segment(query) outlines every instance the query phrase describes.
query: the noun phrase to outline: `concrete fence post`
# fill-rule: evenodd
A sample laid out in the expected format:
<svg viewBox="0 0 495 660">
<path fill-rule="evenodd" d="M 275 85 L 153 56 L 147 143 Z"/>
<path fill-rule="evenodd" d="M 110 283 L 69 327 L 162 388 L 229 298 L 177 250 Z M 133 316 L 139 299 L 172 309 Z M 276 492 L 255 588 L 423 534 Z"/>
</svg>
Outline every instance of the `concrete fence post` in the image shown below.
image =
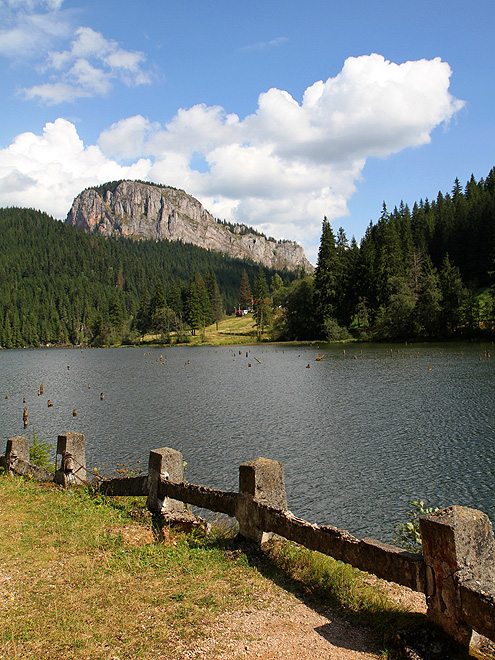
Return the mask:
<svg viewBox="0 0 495 660">
<path fill-rule="evenodd" d="M 73 483 L 82 483 L 87 481 L 85 447 L 85 435 L 73 432 L 68 432 L 58 435 L 57 444 L 57 456 L 61 455 L 62 459 L 60 468 L 55 473 L 54 482 L 64 486 Z"/>
<path fill-rule="evenodd" d="M 467 623 L 462 612 L 461 584 L 467 580 L 485 580 L 494 573 L 495 543 L 491 522 L 486 514 L 466 507 L 452 506 L 420 519 L 420 527 L 424 559 L 426 566 L 426 596 L 428 608 L 428 617 L 442 628 L 458 642 L 464 646 L 469 647 L 472 635 L 472 626 Z"/>
<path fill-rule="evenodd" d="M 287 511 L 287 500 L 284 479 L 283 467 L 280 462 L 263 458 L 258 458 L 242 464 L 239 468 L 239 496 L 236 509 L 236 517 L 238 521 L 240 534 L 245 537 L 261 544 L 268 540 L 272 534 L 266 532 L 260 527 L 258 511 L 255 505 L 261 503 L 282 511 Z"/>
<path fill-rule="evenodd" d="M 30 442 L 28 438 L 21 436 L 15 436 L 7 440 L 5 459 L 5 468 L 7 472 L 10 471 L 11 466 L 18 460 L 29 462 L 29 444 Z"/>
<path fill-rule="evenodd" d="M 159 498 L 158 490 L 158 486 L 160 479 L 164 479 L 169 480 L 174 483 L 182 483 L 184 475 L 183 458 L 181 452 L 175 450 L 164 446 L 163 448 L 152 450 L 149 455 L 148 478 L 148 489 L 147 506 L 150 511 L 155 514 L 167 514 L 185 512 L 185 506 L 183 502 L 165 497 L 163 500 Z"/>
</svg>

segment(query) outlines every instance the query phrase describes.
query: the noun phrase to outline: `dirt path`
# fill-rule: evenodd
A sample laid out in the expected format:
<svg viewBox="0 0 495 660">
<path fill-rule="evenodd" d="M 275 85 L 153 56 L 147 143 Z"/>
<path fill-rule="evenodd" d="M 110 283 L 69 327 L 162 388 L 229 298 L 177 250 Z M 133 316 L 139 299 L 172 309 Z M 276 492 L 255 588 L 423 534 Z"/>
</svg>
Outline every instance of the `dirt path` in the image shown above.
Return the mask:
<svg viewBox="0 0 495 660">
<path fill-rule="evenodd" d="M 212 634 L 197 647 L 183 653 L 185 658 L 205 658 L 219 660 L 280 660 L 284 659 L 301 660 L 369 660 L 381 657 L 373 639 L 372 631 L 352 626 L 345 619 L 331 612 L 317 612 L 292 594 L 281 589 L 275 598 L 258 595 L 258 602 L 251 610 L 221 617 L 212 630 Z M 379 583 L 396 602 L 406 605 L 413 611 L 426 611 L 424 597 L 407 589 L 369 576 L 370 583 Z"/>
</svg>

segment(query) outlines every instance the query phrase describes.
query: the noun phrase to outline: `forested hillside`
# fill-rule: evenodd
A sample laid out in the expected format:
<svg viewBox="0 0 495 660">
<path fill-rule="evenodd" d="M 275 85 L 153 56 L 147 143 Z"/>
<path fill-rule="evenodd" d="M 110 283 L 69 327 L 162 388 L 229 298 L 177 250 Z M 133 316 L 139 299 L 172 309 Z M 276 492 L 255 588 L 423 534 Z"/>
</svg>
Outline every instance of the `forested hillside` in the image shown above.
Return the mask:
<svg viewBox="0 0 495 660">
<path fill-rule="evenodd" d="M 166 333 L 172 329 L 185 329 L 191 305 L 199 300 L 209 317 L 202 321 L 212 322 L 224 310 L 232 312 L 237 304 L 242 273 L 245 269 L 250 280 L 254 282 L 259 265 L 229 258 L 223 254 L 180 243 L 111 239 L 85 234 L 37 211 L 19 208 L 0 209 L 0 347 L 36 346 L 40 344 L 106 344 L 127 339 L 133 342 L 141 329 Z M 294 276 L 284 273 L 287 282 Z M 275 273 L 266 269 L 267 278 Z"/>
<path fill-rule="evenodd" d="M 485 180 L 470 179 L 463 188 L 457 179 L 450 194 L 439 193 L 435 201 L 418 201 L 411 210 L 402 203 L 390 213 L 384 204 L 380 218 L 369 226 L 360 244 L 353 238 L 349 241 L 341 228 L 335 234 L 329 221 L 324 218 L 317 266 L 314 276 L 300 271 L 295 274 L 279 273 L 188 244 L 107 238 L 82 233 L 34 210 L 0 208 L 0 347 L 34 346 L 47 343 L 106 345 L 123 341 L 134 342 L 145 332 L 160 333 L 166 342 L 172 331 L 185 340 L 189 330 L 196 331 L 254 297 L 254 317 L 260 339 L 264 329 L 272 326 L 272 338 L 310 340 L 351 338 L 387 340 L 474 338 L 492 338 L 495 334 L 495 168 Z"/>
<path fill-rule="evenodd" d="M 314 278 L 307 277 L 279 290 L 275 298 L 285 311 L 278 323 L 280 337 L 310 339 L 316 338 L 339 339 L 353 335 L 363 339 L 421 339 L 493 336 L 495 319 L 494 292 L 495 250 L 495 168 L 486 177 L 478 182 L 472 176 L 463 189 L 457 178 L 450 194 L 439 193 L 435 201 L 419 201 L 411 210 L 402 203 L 390 213 L 384 204 L 381 216 L 375 224 L 370 224 L 359 246 L 354 239 L 349 242 L 342 228 L 335 234 L 329 222 L 324 218 L 317 267 Z"/>
</svg>

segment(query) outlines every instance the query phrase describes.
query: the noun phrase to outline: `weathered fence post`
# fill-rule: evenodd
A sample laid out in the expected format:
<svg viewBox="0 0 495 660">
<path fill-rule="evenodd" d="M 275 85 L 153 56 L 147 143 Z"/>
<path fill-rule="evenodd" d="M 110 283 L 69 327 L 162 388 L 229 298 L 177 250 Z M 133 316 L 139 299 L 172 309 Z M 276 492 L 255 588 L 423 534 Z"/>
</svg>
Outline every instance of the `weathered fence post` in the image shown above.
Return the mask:
<svg viewBox="0 0 495 660">
<path fill-rule="evenodd" d="M 163 500 L 159 498 L 159 483 L 160 479 L 165 479 L 175 483 L 182 483 L 184 471 L 183 464 L 183 458 L 181 452 L 175 450 L 167 447 L 162 448 L 150 451 L 148 473 L 148 489 L 147 506 L 150 511 L 155 514 L 166 514 L 184 512 L 186 507 L 183 502 L 166 497 Z"/>
<path fill-rule="evenodd" d="M 280 462 L 262 458 L 258 458 L 242 464 L 239 468 L 239 496 L 236 509 L 236 515 L 239 525 L 239 531 L 241 535 L 258 543 L 263 543 L 272 535 L 260 528 L 258 510 L 255 503 L 265 504 L 276 509 L 287 511 L 287 500 L 284 479 L 283 467 Z"/>
<path fill-rule="evenodd" d="M 5 459 L 5 468 L 8 473 L 18 459 L 29 463 L 29 439 L 22 436 L 15 436 L 7 440 Z"/>
<path fill-rule="evenodd" d="M 65 486 L 71 483 L 81 483 L 87 481 L 85 450 L 85 438 L 83 434 L 72 432 L 68 432 L 58 435 L 57 446 L 57 454 L 62 456 L 61 467 L 55 473 L 54 482 Z"/>
<path fill-rule="evenodd" d="M 473 630 L 463 614 L 462 594 L 461 587 L 463 582 L 470 581 L 486 582 L 494 577 L 495 542 L 491 522 L 486 514 L 466 507 L 452 506 L 420 519 L 420 526 L 424 559 L 426 566 L 426 593 L 429 617 L 462 645 L 469 647 Z"/>
</svg>

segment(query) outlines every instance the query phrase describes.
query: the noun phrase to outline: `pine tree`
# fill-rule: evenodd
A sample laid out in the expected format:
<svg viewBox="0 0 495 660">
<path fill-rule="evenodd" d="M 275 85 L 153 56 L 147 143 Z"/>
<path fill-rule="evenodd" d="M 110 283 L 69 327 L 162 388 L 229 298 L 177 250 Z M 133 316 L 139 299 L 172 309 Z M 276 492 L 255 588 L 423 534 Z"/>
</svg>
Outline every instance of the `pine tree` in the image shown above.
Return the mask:
<svg viewBox="0 0 495 660">
<path fill-rule="evenodd" d="M 135 322 L 135 329 L 143 335 L 151 329 L 150 304 L 151 299 L 147 289 L 145 289 L 141 297 L 138 310 L 136 315 Z"/>
<path fill-rule="evenodd" d="M 155 332 L 163 332 L 163 321 L 165 312 L 167 305 L 163 284 L 160 279 L 156 281 L 152 297 L 151 298 L 149 306 L 149 314 L 151 329 Z"/>
<path fill-rule="evenodd" d="M 258 340 L 261 340 L 264 329 L 269 323 L 271 315 L 271 306 L 269 296 L 269 291 L 264 270 L 260 265 L 254 285 L 253 314 L 257 331 Z"/>
<path fill-rule="evenodd" d="M 117 335 L 121 333 L 124 319 L 121 300 L 117 288 L 112 295 L 109 304 L 109 309 L 108 316 L 112 329 Z"/>
<path fill-rule="evenodd" d="M 223 303 L 222 298 L 215 275 L 212 273 L 210 277 L 210 305 L 212 312 L 213 319 L 216 324 L 216 329 L 218 332 L 219 322 L 223 316 Z"/>
<path fill-rule="evenodd" d="M 335 274 L 336 280 L 335 311 L 335 316 L 338 322 L 347 325 L 351 322 L 353 304 L 349 295 L 350 273 L 351 266 L 349 244 L 344 229 L 340 227 L 335 238 L 336 264 L 336 270 Z"/>
<path fill-rule="evenodd" d="M 199 293 L 201 310 L 201 326 L 204 328 L 212 323 L 213 319 L 213 316 L 211 307 L 210 298 L 205 281 L 199 272 L 196 272 L 195 277 L 195 281 L 198 292 Z"/>
<path fill-rule="evenodd" d="M 461 308 L 465 292 L 461 277 L 458 268 L 451 262 L 448 254 L 446 254 L 440 273 L 440 286 L 442 297 L 442 310 L 441 315 L 444 326 L 449 334 L 452 335 L 457 331 L 461 317 Z"/>
<path fill-rule="evenodd" d="M 238 304 L 240 309 L 250 309 L 252 305 L 253 294 L 252 293 L 246 269 L 244 269 L 241 276 L 241 280 L 238 298 Z"/>
<path fill-rule="evenodd" d="M 271 286 L 272 292 L 274 292 L 280 289 L 283 285 L 283 281 L 279 274 L 275 273 L 272 277 L 271 282 Z"/>
<path fill-rule="evenodd" d="M 286 310 L 286 335 L 288 340 L 309 340 L 314 338 L 315 334 L 314 307 L 313 303 L 314 289 L 314 278 L 306 276 L 291 283 L 286 289 L 286 294 L 284 302 L 284 306 Z"/>
<path fill-rule="evenodd" d="M 419 326 L 426 334 L 430 338 L 437 336 L 440 332 L 441 294 L 439 276 L 429 257 L 425 261 L 423 265 L 419 286 L 419 291 L 417 303 L 417 314 Z"/>
<path fill-rule="evenodd" d="M 323 330 L 325 319 L 335 318 L 337 297 L 337 283 L 338 261 L 334 235 L 331 225 L 325 215 L 322 225 L 322 231 L 314 282 L 314 291 L 315 317 L 319 334 L 323 335 Z"/>
<path fill-rule="evenodd" d="M 186 321 L 193 331 L 193 335 L 195 335 L 197 330 L 203 325 L 203 318 L 204 318 L 202 306 L 201 296 L 195 281 L 191 279 L 186 294 L 184 307 Z"/>
</svg>

